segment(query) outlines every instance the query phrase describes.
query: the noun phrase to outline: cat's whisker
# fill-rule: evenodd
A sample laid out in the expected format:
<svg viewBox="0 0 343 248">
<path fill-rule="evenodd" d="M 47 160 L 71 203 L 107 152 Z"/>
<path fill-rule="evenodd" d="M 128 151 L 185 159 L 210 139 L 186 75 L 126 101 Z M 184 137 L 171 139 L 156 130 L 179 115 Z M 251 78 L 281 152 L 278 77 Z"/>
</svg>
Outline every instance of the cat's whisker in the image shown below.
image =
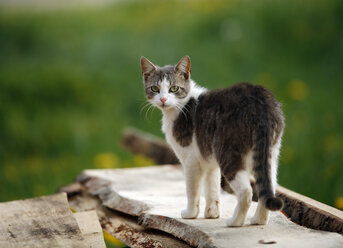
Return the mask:
<svg viewBox="0 0 343 248">
<path fill-rule="evenodd" d="M 141 108 L 146 105 L 150 103 L 148 102 L 144 102 L 140 103 L 140 106 L 139 107 Z"/>
<path fill-rule="evenodd" d="M 143 109 L 150 104 L 152 103 L 148 102 L 145 100 L 143 102 L 143 99 L 139 106 L 140 110 L 141 108 L 140 114 L 142 110 Z"/>
<path fill-rule="evenodd" d="M 140 111 L 140 116 L 144 110 L 146 110 L 145 115 L 145 119 L 147 120 L 149 119 L 148 114 L 149 116 L 149 112 L 152 108 L 152 111 L 155 109 L 153 105 L 149 102 L 147 102 L 142 108 Z"/>
<path fill-rule="evenodd" d="M 189 109 L 188 109 L 184 107 L 183 109 L 182 107 L 182 112 L 185 113 L 189 113 L 187 114 L 191 113 L 189 111 Z"/>
<path fill-rule="evenodd" d="M 150 104 L 149 107 L 146 109 L 145 114 L 145 119 L 148 120 L 148 113 L 151 107 L 152 107 Z"/>
<path fill-rule="evenodd" d="M 185 109 L 186 107 L 187 111 L 191 111 L 190 110 L 191 107 L 187 105 L 185 105 Z"/>
<path fill-rule="evenodd" d="M 150 104 L 149 102 L 144 102 L 146 103 L 142 103 L 140 106 L 144 105 L 143 106 L 142 108 L 144 108 Z"/>
<path fill-rule="evenodd" d="M 182 105 L 178 103 L 176 103 L 175 106 L 179 111 L 180 109 L 180 113 L 181 111 L 184 115 L 185 114 L 183 110 Z"/>
<path fill-rule="evenodd" d="M 181 107 L 181 105 L 180 107 L 177 103 L 175 106 L 179 111 L 180 109 L 180 113 L 181 111 L 184 116 L 185 116 L 186 120 L 188 120 L 187 115 L 183 110 Z"/>
<path fill-rule="evenodd" d="M 144 110 L 145 109 L 150 105 L 152 104 L 149 102 L 145 103 L 145 104 L 141 109 L 139 113 L 141 115 Z"/>
<path fill-rule="evenodd" d="M 189 106 L 187 104 L 182 107 L 189 113 L 190 109 L 189 110 L 190 106 Z"/>
<path fill-rule="evenodd" d="M 148 114 L 151 109 L 154 109 L 154 106 L 152 105 L 151 104 L 146 112 L 146 119 L 148 119 Z"/>
<path fill-rule="evenodd" d="M 151 116 L 152 116 L 154 111 L 156 108 L 153 108 L 151 112 Z"/>
</svg>

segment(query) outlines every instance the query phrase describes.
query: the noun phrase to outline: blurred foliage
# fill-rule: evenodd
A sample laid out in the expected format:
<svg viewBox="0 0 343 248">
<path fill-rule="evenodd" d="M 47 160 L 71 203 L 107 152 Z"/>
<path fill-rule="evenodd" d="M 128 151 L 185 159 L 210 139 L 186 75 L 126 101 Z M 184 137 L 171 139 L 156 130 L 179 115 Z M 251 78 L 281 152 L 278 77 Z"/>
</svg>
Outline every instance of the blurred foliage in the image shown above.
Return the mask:
<svg viewBox="0 0 343 248">
<path fill-rule="evenodd" d="M 343 104 L 341 96 L 343 89 L 343 2 L 339 0 L 286 1 L 264 0 L 229 0 L 195 1 L 156 1 L 118 2 L 114 4 L 94 7 L 81 6 L 77 8 L 40 9 L 0 6 L 0 201 L 4 201 L 52 193 L 60 186 L 70 183 L 84 168 L 104 168 L 148 165 L 154 162 L 141 157 L 135 157 L 121 149 L 119 144 L 122 128 L 130 124 L 161 137 L 159 110 L 140 111 L 145 103 L 139 61 L 142 54 L 158 65 L 176 63 L 185 53 L 192 57 L 192 77 L 198 83 L 211 89 L 226 87 L 240 81 L 247 81 L 264 85 L 273 91 L 282 103 L 286 117 L 286 127 L 280 161 L 279 184 L 318 200 L 342 208 L 343 186 Z"/>
</svg>

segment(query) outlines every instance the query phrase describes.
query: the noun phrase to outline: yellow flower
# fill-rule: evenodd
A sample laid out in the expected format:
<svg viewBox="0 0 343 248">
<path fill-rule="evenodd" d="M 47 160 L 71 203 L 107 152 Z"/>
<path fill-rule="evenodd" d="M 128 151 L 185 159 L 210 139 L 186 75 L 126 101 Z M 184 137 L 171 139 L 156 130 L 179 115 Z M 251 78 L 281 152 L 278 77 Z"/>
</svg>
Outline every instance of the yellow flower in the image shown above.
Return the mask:
<svg viewBox="0 0 343 248">
<path fill-rule="evenodd" d="M 154 164 L 154 161 L 151 159 L 145 156 L 141 155 L 136 155 L 134 158 L 134 165 L 135 167 L 139 167 L 150 166 Z"/>
<path fill-rule="evenodd" d="M 303 81 L 299 80 L 292 80 L 288 85 L 288 90 L 290 97 L 294 99 L 299 101 L 303 100 L 307 97 L 308 93 L 308 88 L 306 84 Z"/>
<path fill-rule="evenodd" d="M 336 207 L 343 210 L 343 197 L 338 197 L 336 200 L 335 205 Z"/>
<path fill-rule="evenodd" d="M 118 165 L 118 159 L 116 155 L 112 153 L 102 153 L 95 156 L 94 161 L 94 165 L 95 163 L 96 168 L 100 168 L 104 169 L 117 167 Z"/>
</svg>

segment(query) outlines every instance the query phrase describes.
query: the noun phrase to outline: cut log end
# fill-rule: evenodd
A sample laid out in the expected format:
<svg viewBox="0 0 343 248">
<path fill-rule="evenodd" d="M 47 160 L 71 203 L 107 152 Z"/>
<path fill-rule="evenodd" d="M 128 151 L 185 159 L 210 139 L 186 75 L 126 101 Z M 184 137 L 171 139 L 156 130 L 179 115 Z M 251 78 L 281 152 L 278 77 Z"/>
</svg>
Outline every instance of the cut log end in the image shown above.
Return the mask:
<svg viewBox="0 0 343 248">
<path fill-rule="evenodd" d="M 162 140 L 156 137 L 149 134 L 144 133 L 132 128 L 128 128 L 123 131 L 122 140 L 121 144 L 124 148 L 130 151 L 135 154 L 138 154 L 146 156 L 154 160 L 158 164 L 179 164 L 179 161 L 169 146 Z"/>
</svg>

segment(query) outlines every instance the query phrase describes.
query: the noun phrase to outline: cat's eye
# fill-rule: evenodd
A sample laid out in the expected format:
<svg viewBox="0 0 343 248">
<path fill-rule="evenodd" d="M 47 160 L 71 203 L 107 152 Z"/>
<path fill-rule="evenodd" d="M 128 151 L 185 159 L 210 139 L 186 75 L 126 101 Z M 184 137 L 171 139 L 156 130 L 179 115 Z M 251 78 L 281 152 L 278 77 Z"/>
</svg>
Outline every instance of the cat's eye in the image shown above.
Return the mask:
<svg viewBox="0 0 343 248">
<path fill-rule="evenodd" d="M 152 86 L 151 89 L 153 92 L 159 92 L 159 88 L 156 86 Z"/>
<path fill-rule="evenodd" d="M 177 92 L 179 89 L 179 87 L 177 86 L 173 86 L 171 87 L 170 87 L 169 91 L 175 93 L 173 92 Z"/>
</svg>

